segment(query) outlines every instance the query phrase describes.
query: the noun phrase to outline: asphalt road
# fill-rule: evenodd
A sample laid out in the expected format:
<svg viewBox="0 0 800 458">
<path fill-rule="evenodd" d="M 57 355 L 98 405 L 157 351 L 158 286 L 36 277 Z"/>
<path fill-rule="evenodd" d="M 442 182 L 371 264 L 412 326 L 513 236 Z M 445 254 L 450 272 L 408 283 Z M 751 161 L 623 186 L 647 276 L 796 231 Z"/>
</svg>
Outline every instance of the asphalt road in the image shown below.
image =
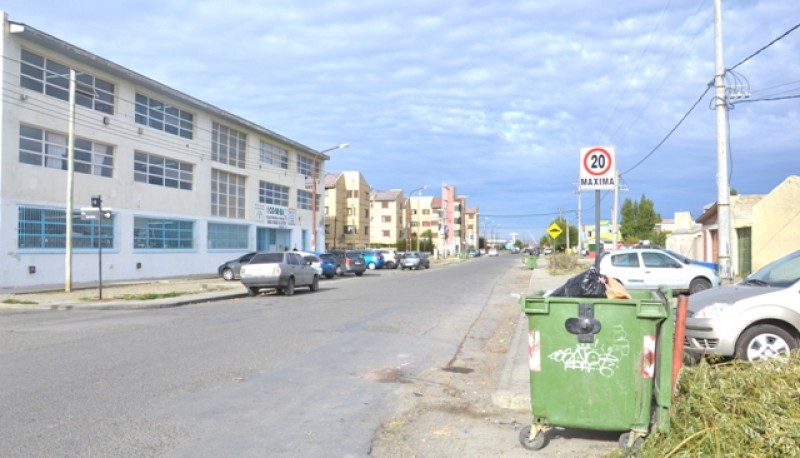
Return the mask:
<svg viewBox="0 0 800 458">
<path fill-rule="evenodd" d="M 371 271 L 359 278 L 351 277 L 321 282 L 321 290 L 313 294 L 302 288 L 292 297 L 270 295 L 166 309 L 115 311 L 72 310 L 29 313 L 0 313 L 0 425 L 0 456 L 368 456 L 375 430 L 397 407 L 393 394 L 399 383 L 450 360 L 487 303 L 495 285 L 510 268 L 518 268 L 519 257 L 509 256 L 441 266 L 421 271 Z"/>
</svg>

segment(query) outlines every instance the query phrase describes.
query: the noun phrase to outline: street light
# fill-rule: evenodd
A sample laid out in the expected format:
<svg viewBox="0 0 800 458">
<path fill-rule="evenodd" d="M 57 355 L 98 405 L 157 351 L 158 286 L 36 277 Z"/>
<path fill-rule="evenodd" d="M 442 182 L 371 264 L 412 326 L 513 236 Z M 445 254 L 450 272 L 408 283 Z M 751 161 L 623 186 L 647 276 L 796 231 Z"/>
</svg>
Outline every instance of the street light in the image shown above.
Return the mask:
<svg viewBox="0 0 800 458">
<path fill-rule="evenodd" d="M 317 203 L 318 202 L 317 195 L 317 162 L 320 156 L 326 153 L 339 149 L 347 148 L 350 143 L 343 143 L 336 146 L 325 149 L 316 153 L 313 159 L 312 166 L 312 251 L 319 251 L 317 248 L 317 230 L 318 224 L 316 215 Z"/>
<path fill-rule="evenodd" d="M 410 214 L 407 220 L 407 232 L 406 243 L 407 251 L 410 251 L 411 247 L 411 238 L 410 240 L 411 232 L 411 219 Z M 421 192 L 429 187 L 429 185 L 425 185 L 415 189 L 409 192 L 408 207 L 410 207 L 412 193 L 419 191 L 421 197 Z M 417 251 L 419 251 L 419 235 L 418 233 L 417 242 Z M 419 222 L 419 201 L 418 203 L 418 224 Z"/>
</svg>

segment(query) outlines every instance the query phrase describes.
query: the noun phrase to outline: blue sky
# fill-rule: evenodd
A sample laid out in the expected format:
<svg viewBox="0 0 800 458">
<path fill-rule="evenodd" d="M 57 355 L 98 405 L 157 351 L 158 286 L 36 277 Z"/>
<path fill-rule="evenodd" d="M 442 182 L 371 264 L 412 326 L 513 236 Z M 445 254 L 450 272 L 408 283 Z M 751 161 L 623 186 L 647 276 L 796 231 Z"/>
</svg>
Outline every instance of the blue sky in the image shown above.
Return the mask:
<svg viewBox="0 0 800 458">
<path fill-rule="evenodd" d="M 716 125 L 712 89 L 661 146 L 657 148 L 699 99 L 714 76 L 713 2 L 709 0 L 642 0 L 623 2 L 524 0 L 442 0 L 221 1 L 122 0 L 111 2 L 6 0 L 1 7 L 12 21 L 22 22 L 318 150 L 349 141 L 351 147 L 331 153 L 327 171 L 360 170 L 373 189 L 413 189 L 430 184 L 424 195 L 436 195 L 442 183 L 453 184 L 504 236 L 511 232 L 539 238 L 560 211 L 575 224 L 578 205 L 579 151 L 585 146 L 614 145 L 623 188 L 620 199 L 648 197 L 663 218 L 672 218 L 676 211 L 690 211 L 695 218 L 717 197 Z M 730 186 L 742 194 L 765 194 L 800 168 L 800 104 L 800 90 L 800 28 L 735 68 L 736 76 L 750 88 L 750 102 L 736 103 L 730 113 Z M 796 0 L 723 0 L 724 65 L 730 69 L 800 23 Z M 583 224 L 594 222 L 594 191 L 581 194 Z M 612 193 L 602 192 L 601 218 L 611 218 Z"/>
</svg>

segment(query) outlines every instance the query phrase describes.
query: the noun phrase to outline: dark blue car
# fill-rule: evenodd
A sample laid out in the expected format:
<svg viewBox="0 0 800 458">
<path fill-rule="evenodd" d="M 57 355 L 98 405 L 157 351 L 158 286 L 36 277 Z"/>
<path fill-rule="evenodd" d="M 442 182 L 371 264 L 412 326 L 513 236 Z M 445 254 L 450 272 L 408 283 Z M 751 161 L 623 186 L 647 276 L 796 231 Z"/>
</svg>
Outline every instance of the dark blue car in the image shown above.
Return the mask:
<svg viewBox="0 0 800 458">
<path fill-rule="evenodd" d="M 333 255 L 329 253 L 315 253 L 321 260 L 322 273 L 325 278 L 330 279 L 334 277 L 336 273 L 336 261 Z"/>
</svg>

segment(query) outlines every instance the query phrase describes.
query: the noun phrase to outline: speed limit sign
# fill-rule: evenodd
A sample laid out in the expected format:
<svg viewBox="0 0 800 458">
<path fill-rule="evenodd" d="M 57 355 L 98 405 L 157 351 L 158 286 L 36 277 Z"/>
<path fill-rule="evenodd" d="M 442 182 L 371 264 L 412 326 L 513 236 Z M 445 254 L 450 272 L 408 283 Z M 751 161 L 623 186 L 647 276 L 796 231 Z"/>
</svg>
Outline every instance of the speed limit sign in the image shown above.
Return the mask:
<svg viewBox="0 0 800 458">
<path fill-rule="evenodd" d="M 597 190 L 606 189 L 614 189 L 616 185 L 616 168 L 615 151 L 613 147 L 607 147 L 595 146 L 582 148 L 580 152 L 580 185 L 581 189 L 593 189 Z"/>
</svg>

